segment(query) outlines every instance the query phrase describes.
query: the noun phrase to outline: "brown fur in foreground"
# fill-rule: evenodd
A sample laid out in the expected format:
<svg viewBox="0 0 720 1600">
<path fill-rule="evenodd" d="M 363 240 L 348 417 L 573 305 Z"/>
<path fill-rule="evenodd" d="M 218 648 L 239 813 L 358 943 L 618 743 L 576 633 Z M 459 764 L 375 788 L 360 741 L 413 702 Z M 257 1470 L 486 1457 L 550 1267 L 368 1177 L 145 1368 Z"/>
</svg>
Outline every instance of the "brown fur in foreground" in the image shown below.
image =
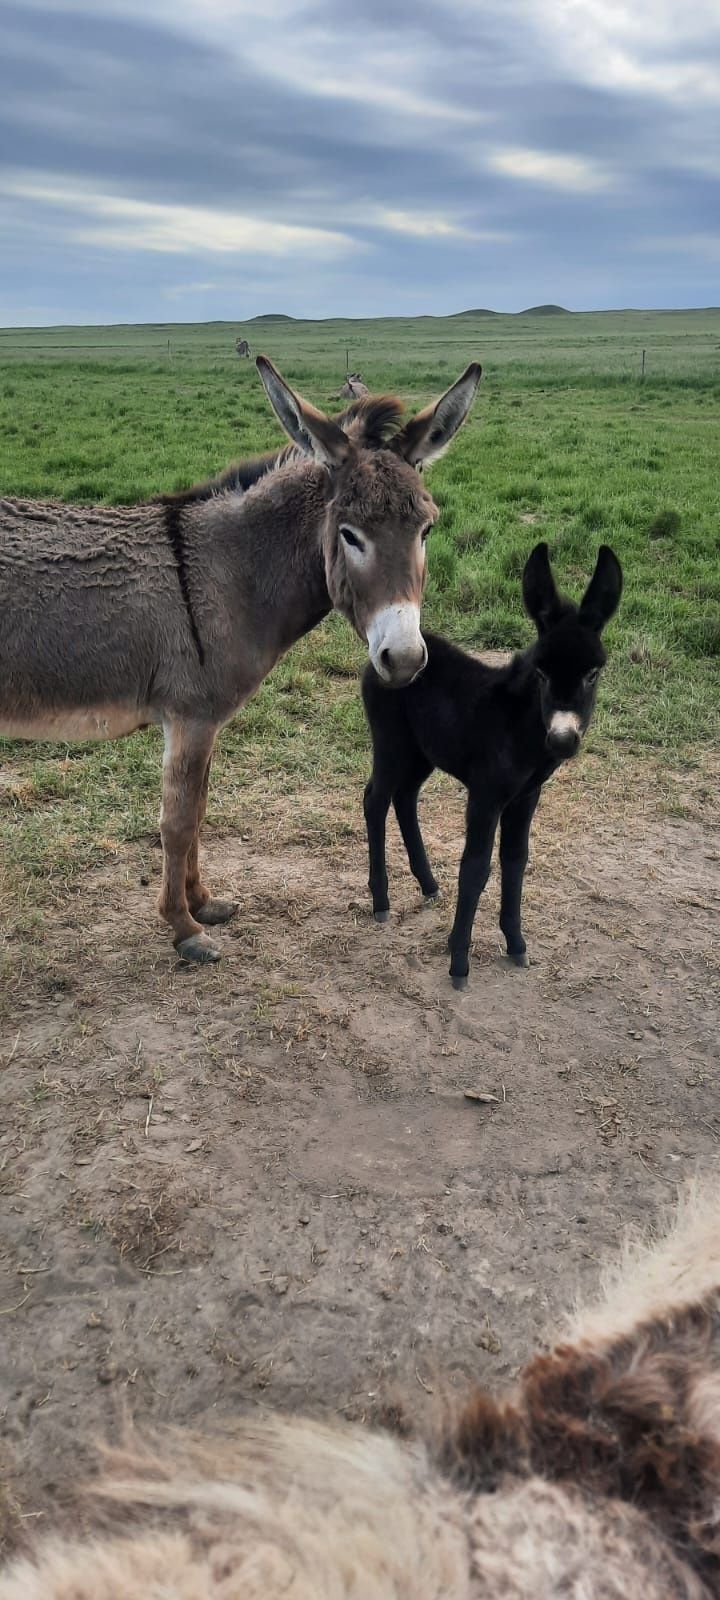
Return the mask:
<svg viewBox="0 0 720 1600">
<path fill-rule="evenodd" d="M 0 1577 L 0 1600 L 459 1600 L 588 1600 L 694 1600 L 720 1595 L 720 1187 L 685 1202 L 671 1231 L 657 1246 L 632 1255 L 625 1272 L 609 1282 L 602 1303 L 576 1321 L 571 1341 L 532 1361 L 506 1403 L 480 1393 L 435 1447 L 345 1427 L 282 1418 L 241 1422 L 232 1435 L 201 1440 L 177 1436 L 152 1453 L 143 1448 L 113 1454 L 101 1489 L 95 1542 L 50 1544 Z"/>
</svg>

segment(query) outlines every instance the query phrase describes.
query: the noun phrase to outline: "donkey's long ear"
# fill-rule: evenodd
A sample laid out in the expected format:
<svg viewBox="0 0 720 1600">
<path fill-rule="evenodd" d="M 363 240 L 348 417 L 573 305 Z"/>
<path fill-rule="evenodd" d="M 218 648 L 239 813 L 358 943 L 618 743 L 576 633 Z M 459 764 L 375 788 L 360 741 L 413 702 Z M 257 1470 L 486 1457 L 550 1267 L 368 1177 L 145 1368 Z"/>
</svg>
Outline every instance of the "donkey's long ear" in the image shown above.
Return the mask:
<svg viewBox="0 0 720 1600">
<path fill-rule="evenodd" d="M 407 423 L 393 438 L 390 448 L 413 466 L 420 467 L 441 455 L 465 420 L 475 397 L 482 370 L 478 363 L 472 363 L 458 380 L 436 402 L 432 403 Z"/>
<path fill-rule="evenodd" d="M 558 621 L 563 612 L 563 603 L 558 593 L 551 568 L 547 543 L 541 542 L 534 547 L 527 561 L 523 572 L 522 583 L 523 600 L 528 614 L 535 623 L 540 635 Z"/>
<path fill-rule="evenodd" d="M 621 597 L 623 582 L 622 568 L 619 561 L 610 547 L 602 544 L 599 551 L 595 571 L 579 607 L 579 620 L 594 631 L 600 634 L 617 609 Z"/>
<path fill-rule="evenodd" d="M 256 365 L 270 402 L 283 428 L 296 446 L 325 466 L 338 467 L 345 461 L 352 447 L 348 437 L 337 424 L 293 391 L 285 382 L 268 357 L 260 354 L 256 359 Z"/>
</svg>

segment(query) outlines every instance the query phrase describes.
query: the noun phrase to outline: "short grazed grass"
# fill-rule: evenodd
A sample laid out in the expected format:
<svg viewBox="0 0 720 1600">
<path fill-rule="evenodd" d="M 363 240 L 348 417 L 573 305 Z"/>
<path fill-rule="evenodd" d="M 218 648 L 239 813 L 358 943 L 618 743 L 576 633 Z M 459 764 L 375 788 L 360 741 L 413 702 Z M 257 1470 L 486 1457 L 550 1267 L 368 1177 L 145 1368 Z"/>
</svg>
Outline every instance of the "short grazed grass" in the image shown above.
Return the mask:
<svg viewBox="0 0 720 1600">
<path fill-rule="evenodd" d="M 720 314 L 709 312 L 546 318 L 483 317 L 341 324 L 268 323 L 245 331 L 311 399 L 332 409 L 348 360 L 375 390 L 393 388 L 414 406 L 441 390 L 472 357 L 482 360 L 486 374 L 471 422 L 446 458 L 427 475 L 442 515 L 431 540 L 425 620 L 475 649 L 521 646 L 532 637 L 519 600 L 523 560 L 538 537 L 548 539 L 561 581 L 575 594 L 588 578 L 599 542 L 612 543 L 625 567 L 626 589 L 620 614 L 608 632 L 610 662 L 589 744 L 601 761 L 650 758 L 654 770 L 702 765 L 720 733 L 720 537 L 716 491 L 720 383 Z M 253 365 L 234 358 L 235 328 L 217 324 L 206 327 L 0 331 L 0 493 L 125 502 L 205 476 L 230 460 L 280 441 Z M 20 916 L 127 840 L 154 841 L 159 787 L 159 737 L 154 731 L 114 745 L 71 749 L 0 741 L 0 844 L 7 892 Z M 365 652 L 343 620 L 333 617 L 291 652 L 221 739 L 208 825 L 241 829 L 245 808 L 273 794 L 342 787 L 356 805 L 368 747 L 356 683 Z M 648 351 L 646 382 L 638 381 L 642 347 Z"/>
</svg>

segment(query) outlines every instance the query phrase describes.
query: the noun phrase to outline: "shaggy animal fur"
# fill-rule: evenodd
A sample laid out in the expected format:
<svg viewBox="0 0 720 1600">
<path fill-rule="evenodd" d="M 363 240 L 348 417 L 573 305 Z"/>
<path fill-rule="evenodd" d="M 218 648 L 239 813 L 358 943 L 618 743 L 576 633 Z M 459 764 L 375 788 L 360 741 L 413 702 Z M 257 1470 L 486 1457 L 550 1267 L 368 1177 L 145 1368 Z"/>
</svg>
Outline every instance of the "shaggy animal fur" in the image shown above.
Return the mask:
<svg viewBox="0 0 720 1600">
<path fill-rule="evenodd" d="M 88 1543 L 50 1543 L 0 1576 L 0 1600 L 300 1600 L 571 1600 L 700 1600 L 720 1596 L 720 1186 L 683 1202 L 671 1231 L 656 1246 L 630 1250 L 624 1273 L 612 1273 L 602 1302 L 572 1321 L 572 1342 L 532 1361 L 506 1403 L 479 1394 L 435 1446 L 290 1419 L 242 1422 L 232 1437 L 167 1439 L 156 1454 L 143 1448 L 112 1454 L 98 1493 L 97 1535 Z"/>
</svg>

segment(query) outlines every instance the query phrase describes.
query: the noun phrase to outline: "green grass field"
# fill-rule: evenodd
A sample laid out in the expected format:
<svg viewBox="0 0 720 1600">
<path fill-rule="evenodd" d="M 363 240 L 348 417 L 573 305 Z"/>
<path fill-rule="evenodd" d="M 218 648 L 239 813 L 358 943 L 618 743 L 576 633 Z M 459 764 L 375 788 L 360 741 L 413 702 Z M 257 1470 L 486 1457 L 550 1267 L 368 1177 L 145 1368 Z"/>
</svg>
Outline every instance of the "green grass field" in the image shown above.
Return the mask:
<svg viewBox="0 0 720 1600">
<path fill-rule="evenodd" d="M 474 648 L 523 646 L 532 636 L 520 604 L 519 579 L 525 557 L 537 538 L 548 539 L 561 581 L 574 593 L 588 579 L 600 541 L 612 543 L 625 567 L 626 589 L 620 614 L 607 633 L 611 658 L 590 743 L 598 756 L 648 755 L 655 765 L 701 763 L 720 732 L 720 535 L 717 462 L 720 389 L 720 311 L 524 317 L 486 316 L 365 322 L 230 324 L 0 331 L 0 493 L 126 502 L 206 476 L 232 459 L 280 442 L 253 363 L 236 359 L 233 340 L 242 331 L 315 403 L 333 409 L 348 361 L 374 390 L 395 389 L 414 407 L 443 389 L 470 359 L 480 359 L 486 372 L 472 419 L 448 455 L 427 476 L 442 515 L 430 544 L 426 621 Z M 238 827 L 251 791 L 357 785 L 367 766 L 367 743 L 355 681 L 364 651 L 343 621 L 332 617 L 277 668 L 254 701 L 223 735 L 209 825 Z M 159 793 L 158 735 L 149 732 L 117 745 L 78 750 L 0 742 L 0 840 L 7 874 L 35 873 L 39 886 L 68 879 L 123 839 L 143 837 L 154 825 Z M 646 381 L 640 382 L 642 349 L 646 351 Z"/>
</svg>

